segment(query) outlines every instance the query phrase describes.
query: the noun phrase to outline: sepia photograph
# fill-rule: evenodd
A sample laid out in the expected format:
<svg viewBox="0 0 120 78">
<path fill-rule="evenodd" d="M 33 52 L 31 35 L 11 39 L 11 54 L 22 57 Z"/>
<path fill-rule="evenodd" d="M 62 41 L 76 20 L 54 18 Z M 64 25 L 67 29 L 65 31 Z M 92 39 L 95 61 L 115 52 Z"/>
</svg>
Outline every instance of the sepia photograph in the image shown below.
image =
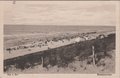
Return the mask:
<svg viewBox="0 0 120 78">
<path fill-rule="evenodd" d="M 115 74 L 116 42 L 116 5 L 114 2 L 104 1 L 69 1 L 71 2 L 63 1 L 17 1 L 14 3 L 10 1 L 6 1 L 5 3 L 4 12 L 4 24 L 3 28 L 4 33 L 3 37 L 4 37 L 3 53 L 4 57 L 3 70 L 5 74 L 15 73 L 20 74 L 75 74 L 96 74 L 100 73 L 105 74 Z"/>
</svg>

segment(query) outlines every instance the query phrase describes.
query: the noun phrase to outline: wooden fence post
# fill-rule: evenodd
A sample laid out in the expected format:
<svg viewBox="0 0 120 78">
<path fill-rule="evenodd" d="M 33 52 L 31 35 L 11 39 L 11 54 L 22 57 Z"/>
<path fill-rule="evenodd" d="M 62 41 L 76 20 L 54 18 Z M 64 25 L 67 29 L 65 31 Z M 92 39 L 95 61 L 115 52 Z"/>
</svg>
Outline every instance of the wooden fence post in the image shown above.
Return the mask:
<svg viewBox="0 0 120 78">
<path fill-rule="evenodd" d="M 43 57 L 41 57 L 42 62 L 41 66 L 42 65 L 43 68 L 43 64 L 44 62 Z"/>
<path fill-rule="evenodd" d="M 94 46 L 92 46 L 92 55 L 93 59 L 92 57 L 93 61 L 93 65 L 95 66 L 95 53 Z"/>
</svg>

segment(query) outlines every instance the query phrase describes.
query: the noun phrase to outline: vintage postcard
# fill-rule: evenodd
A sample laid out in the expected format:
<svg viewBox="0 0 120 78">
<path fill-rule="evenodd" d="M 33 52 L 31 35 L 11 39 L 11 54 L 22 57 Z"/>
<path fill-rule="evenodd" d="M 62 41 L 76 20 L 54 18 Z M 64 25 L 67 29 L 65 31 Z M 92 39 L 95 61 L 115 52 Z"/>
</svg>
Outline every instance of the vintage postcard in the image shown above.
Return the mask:
<svg viewBox="0 0 120 78">
<path fill-rule="evenodd" d="M 1 1 L 1 8 L 0 12 L 1 18 L 1 24 L 0 28 L 1 32 L 0 34 L 1 38 L 0 46 L 1 52 L 0 65 L 1 71 L 0 78 L 33 78 L 31 77 L 40 78 L 64 78 L 68 77 L 73 78 L 111 78 L 120 78 L 119 72 L 120 73 L 119 69 L 120 59 L 120 49 L 119 40 L 120 35 L 119 28 L 120 28 L 119 21 L 120 1 L 20 1 L 14 0 L 12 1 Z"/>
</svg>

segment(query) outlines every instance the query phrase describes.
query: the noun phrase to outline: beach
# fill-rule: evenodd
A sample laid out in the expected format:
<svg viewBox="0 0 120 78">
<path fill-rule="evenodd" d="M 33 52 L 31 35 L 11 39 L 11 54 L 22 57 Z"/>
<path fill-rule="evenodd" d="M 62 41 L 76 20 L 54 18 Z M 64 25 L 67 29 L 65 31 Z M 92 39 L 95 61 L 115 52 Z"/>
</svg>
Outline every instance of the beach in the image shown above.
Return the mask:
<svg viewBox="0 0 120 78">
<path fill-rule="evenodd" d="M 12 28 L 10 28 L 15 26 L 10 26 L 9 25 L 7 29 L 7 26 L 5 31 L 5 33 L 9 31 L 7 31 L 8 28 L 10 29 L 8 30 L 12 32 L 8 34 L 5 34 L 4 37 L 4 59 L 7 59 L 15 57 L 24 55 L 36 52 L 50 49 L 66 45 L 75 43 L 76 41 L 77 43 L 76 38 L 80 38 L 78 40 L 78 42 L 81 41 L 89 40 L 94 39 L 99 35 L 101 34 L 105 34 L 114 33 L 114 29 L 110 28 L 108 28 L 108 30 L 104 31 L 106 30 L 100 30 L 96 27 L 91 27 L 88 31 L 88 32 L 82 30 L 85 30 L 85 27 L 80 27 L 83 29 L 79 29 L 79 32 L 77 28 L 81 28 L 79 27 L 74 28 L 76 27 L 67 28 L 67 26 L 65 31 L 62 30 L 63 28 L 58 31 L 54 30 L 53 28 L 54 28 L 55 27 L 49 28 L 51 27 L 44 27 L 42 26 L 42 29 L 47 30 L 49 29 L 51 31 L 53 29 L 53 30 L 54 31 L 50 32 L 46 31 L 42 32 L 39 31 L 39 32 L 34 31 L 36 29 L 38 30 L 39 29 L 41 30 L 41 27 L 36 26 L 31 29 L 30 30 L 27 26 L 23 26 L 23 27 L 28 28 L 29 32 L 26 31 L 26 34 L 22 28 L 20 29 L 18 29 L 12 31 Z M 54 29 L 57 29 L 61 27 L 57 27 L 57 28 Z M 19 32 L 19 34 L 16 32 L 17 31 Z M 32 29 L 33 29 L 34 29 L 33 32 Z M 74 30 L 77 29 L 77 31 Z M 81 30 L 83 31 L 80 31 Z M 93 30 L 95 31 L 92 31 Z M 63 32 L 60 32 L 61 31 Z M 15 32 L 17 33 L 14 33 Z M 90 39 L 87 39 L 88 38 Z"/>
</svg>

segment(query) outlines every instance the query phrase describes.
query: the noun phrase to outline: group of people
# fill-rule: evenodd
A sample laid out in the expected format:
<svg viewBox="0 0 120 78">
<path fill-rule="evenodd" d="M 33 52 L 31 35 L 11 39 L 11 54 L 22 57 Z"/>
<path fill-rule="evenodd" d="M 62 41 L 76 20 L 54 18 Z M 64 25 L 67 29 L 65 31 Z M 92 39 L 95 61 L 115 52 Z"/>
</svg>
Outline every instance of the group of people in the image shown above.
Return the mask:
<svg viewBox="0 0 120 78">
<path fill-rule="evenodd" d="M 61 41 L 64 45 L 65 40 L 70 41 L 72 38 L 73 40 L 72 44 L 73 43 L 76 43 L 82 41 L 84 41 L 92 39 L 93 38 L 89 35 L 87 34 L 83 34 L 78 37 L 74 37 L 76 38 L 72 37 L 68 38 L 68 37 L 64 39 L 63 37 L 63 39 L 55 38 L 54 38 L 50 40 L 49 39 L 41 40 L 38 42 L 33 41 L 31 44 L 25 45 L 21 45 L 13 47 L 7 48 L 6 51 L 8 51 L 10 53 L 13 51 L 24 49 L 28 49 L 29 51 L 33 48 L 37 47 L 42 48 L 40 47 L 47 46 L 49 50 L 51 47 L 50 48 L 48 44 L 50 43 L 52 45 L 55 43 L 53 42 L 57 42 Z M 104 35 L 100 35 L 96 38 L 100 38 L 105 37 Z"/>
</svg>

